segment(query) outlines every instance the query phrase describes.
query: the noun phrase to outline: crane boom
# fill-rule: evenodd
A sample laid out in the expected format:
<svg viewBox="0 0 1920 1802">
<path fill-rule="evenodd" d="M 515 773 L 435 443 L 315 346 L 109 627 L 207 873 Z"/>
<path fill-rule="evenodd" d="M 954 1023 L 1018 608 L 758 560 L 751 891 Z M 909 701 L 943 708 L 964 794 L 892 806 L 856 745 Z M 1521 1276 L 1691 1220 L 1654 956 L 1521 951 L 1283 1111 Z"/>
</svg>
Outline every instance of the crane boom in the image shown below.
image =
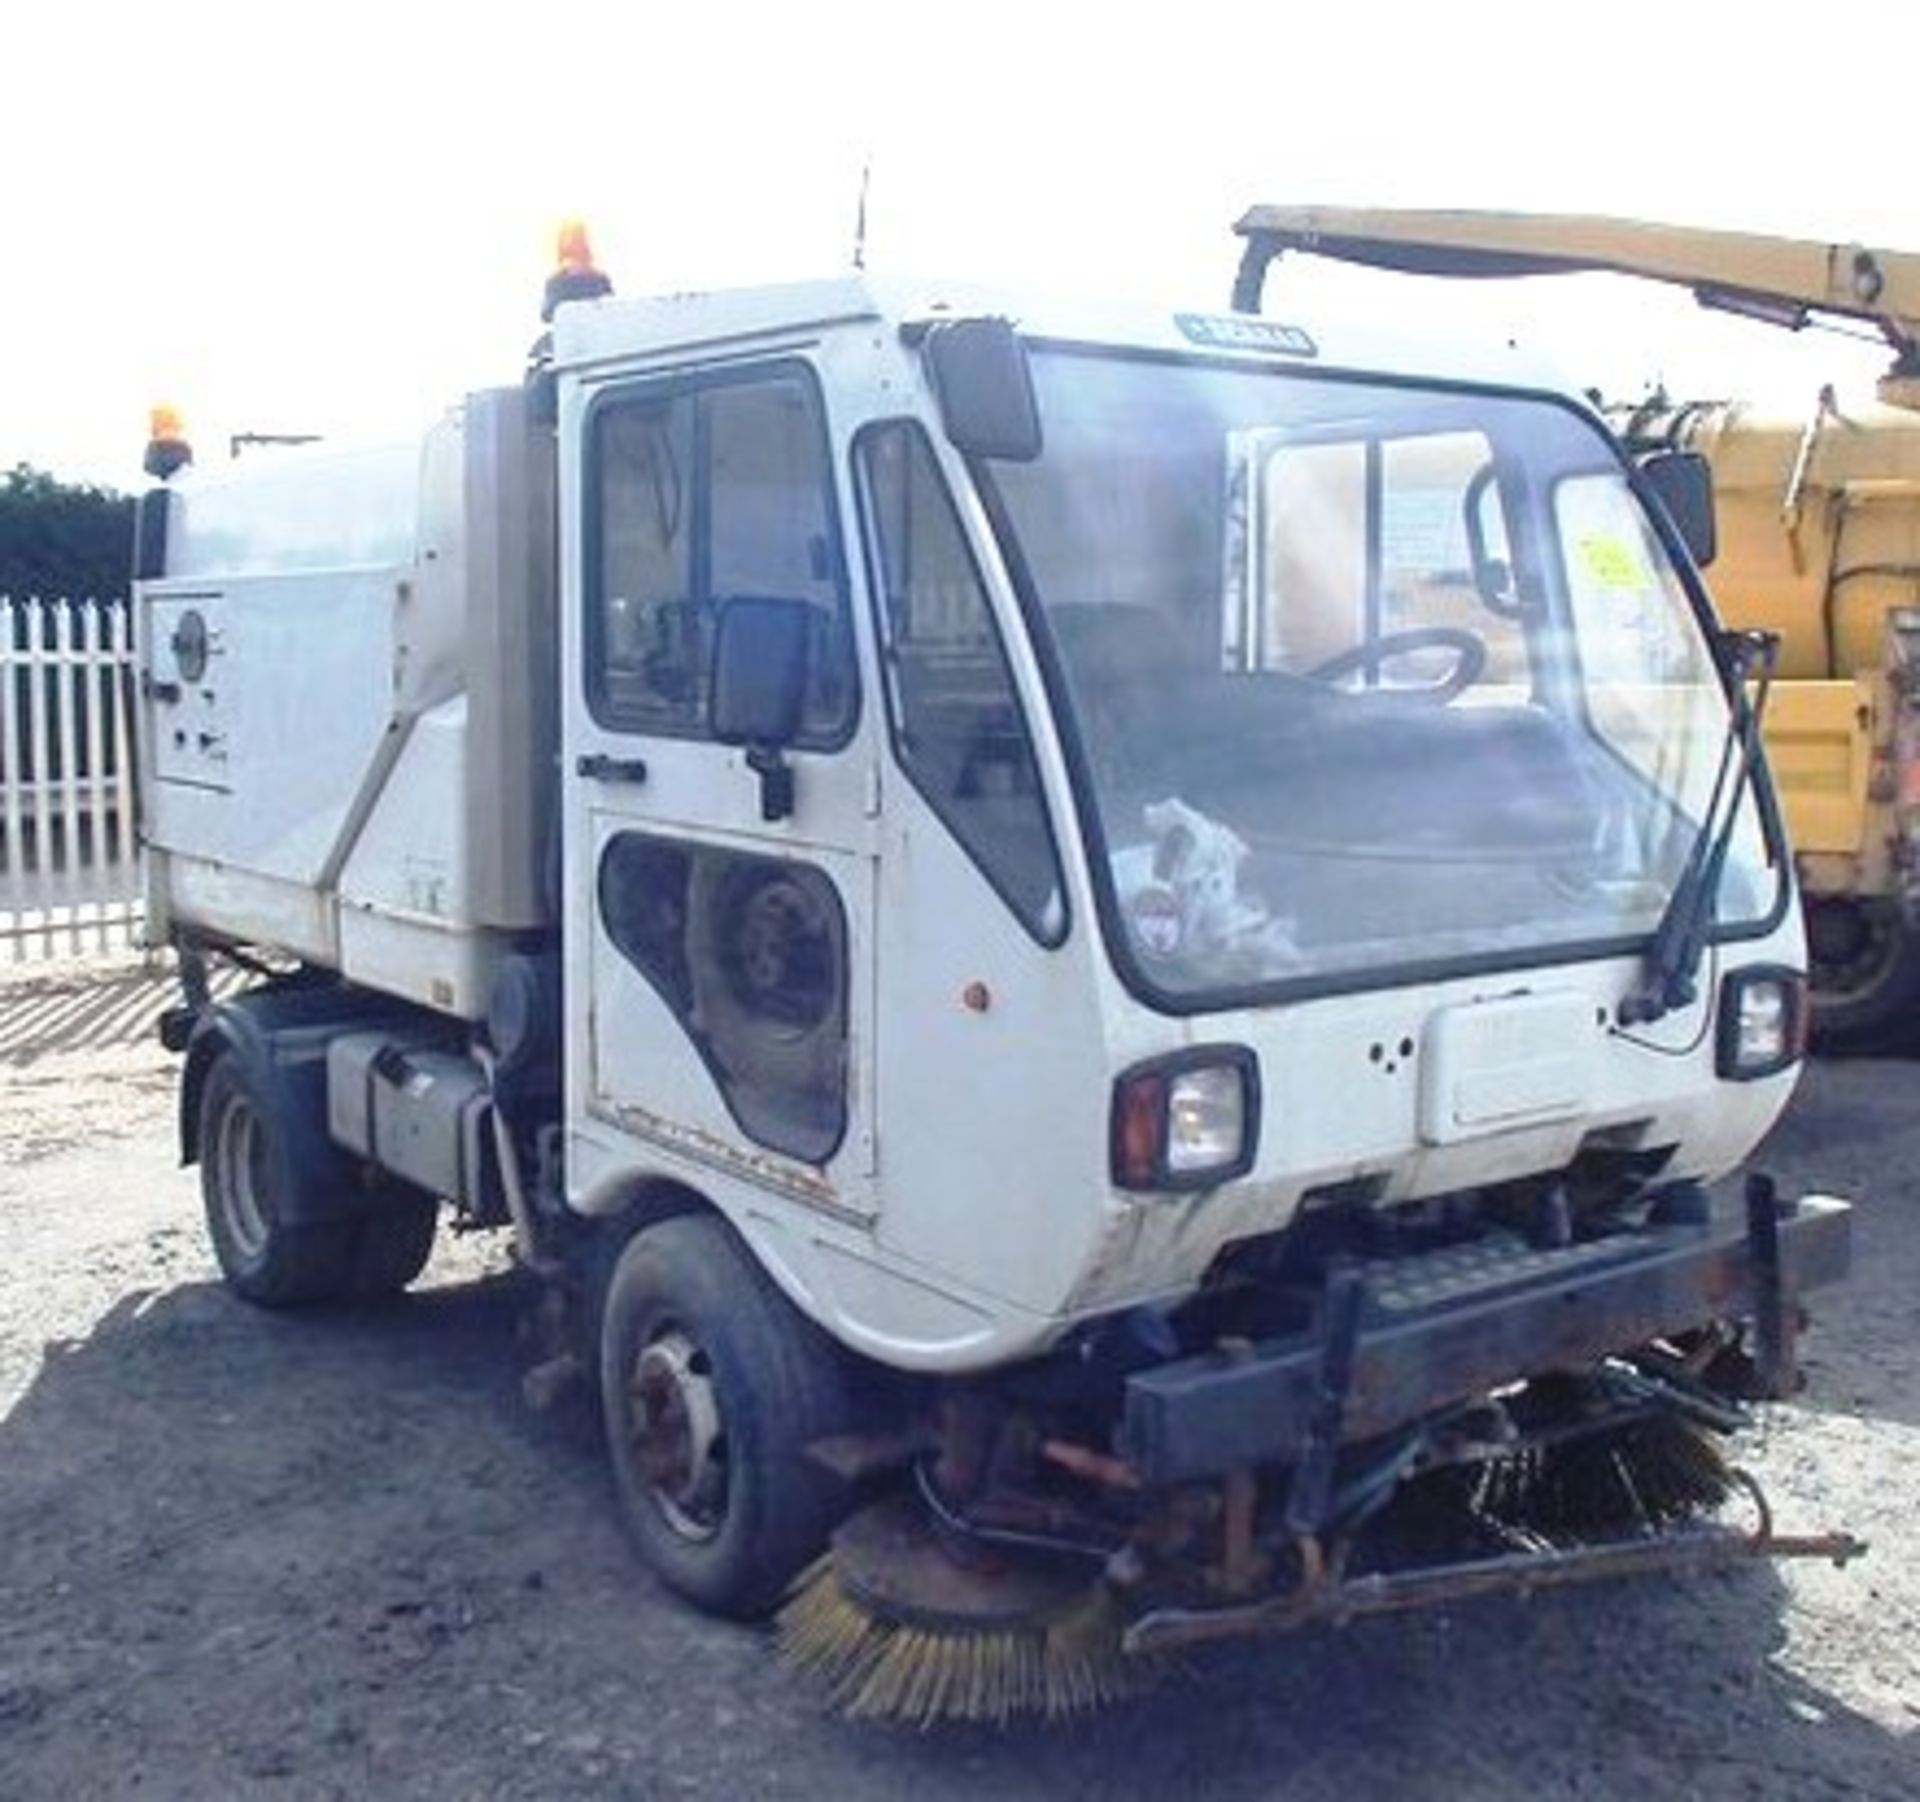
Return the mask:
<svg viewBox="0 0 1920 1802">
<path fill-rule="evenodd" d="M 1289 249 L 1405 272 L 1473 278 L 1607 271 L 1686 287 L 1701 302 L 1798 330 L 1819 313 L 1867 321 L 1880 330 L 1896 353 L 1881 393 L 1896 404 L 1920 405 L 1920 254 L 1849 244 L 1790 239 L 1594 216 L 1482 211 L 1263 206 L 1250 209 L 1234 228 L 1247 241 L 1232 299 L 1237 310 L 1258 312 L 1267 264 Z"/>
</svg>

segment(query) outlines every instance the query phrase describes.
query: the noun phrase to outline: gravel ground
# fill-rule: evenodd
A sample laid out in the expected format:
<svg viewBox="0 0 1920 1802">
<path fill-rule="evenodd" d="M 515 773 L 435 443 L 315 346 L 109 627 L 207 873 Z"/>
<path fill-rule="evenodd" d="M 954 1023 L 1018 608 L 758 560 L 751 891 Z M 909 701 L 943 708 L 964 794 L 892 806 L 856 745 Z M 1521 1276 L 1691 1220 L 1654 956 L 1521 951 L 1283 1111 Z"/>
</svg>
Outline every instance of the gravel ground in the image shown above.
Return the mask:
<svg viewBox="0 0 1920 1802">
<path fill-rule="evenodd" d="M 827 1719 L 759 1632 L 701 1620 L 636 1568 L 617 1530 L 593 1424 L 583 1401 L 532 1414 L 519 1399 L 521 1295 L 495 1244 L 442 1241 L 421 1291 L 380 1312 L 271 1317 L 231 1301 L 214 1279 L 192 1174 L 175 1167 L 170 1059 L 132 1036 L 159 1003 L 128 976 L 111 1008 L 88 989 L 14 977 L 0 985 L 0 1220 L 13 1253 L 0 1273 L 0 1797 L 606 1797 L 933 1798 L 953 1795 L 1220 1798 L 1913 1797 L 1920 1789 L 1920 1064 L 1856 1062 L 1813 1068 L 1766 1157 L 1787 1182 L 1857 1198 L 1857 1277 L 1820 1304 L 1805 1405 L 1770 1413 L 1752 1456 L 1788 1529 L 1852 1528 L 1874 1545 L 1850 1570 L 1788 1566 L 1502 1602 L 1215 1653 L 1143 1702 L 1080 1727 L 910 1732 Z"/>
</svg>

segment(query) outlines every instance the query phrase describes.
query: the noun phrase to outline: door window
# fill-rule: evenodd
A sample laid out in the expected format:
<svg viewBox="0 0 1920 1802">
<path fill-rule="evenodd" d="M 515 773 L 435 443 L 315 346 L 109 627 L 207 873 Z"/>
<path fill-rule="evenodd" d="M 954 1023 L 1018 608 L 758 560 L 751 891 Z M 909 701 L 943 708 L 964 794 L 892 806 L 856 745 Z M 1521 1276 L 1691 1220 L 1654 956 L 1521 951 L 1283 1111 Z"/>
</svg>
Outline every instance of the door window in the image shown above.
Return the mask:
<svg viewBox="0 0 1920 1802">
<path fill-rule="evenodd" d="M 822 412 L 816 387 L 806 371 L 789 367 L 776 373 L 616 396 L 595 409 L 589 435 L 589 515 L 587 533 L 587 688 L 593 714 L 606 727 L 687 736 L 707 736 L 711 653 L 718 612 L 735 596 L 768 596 L 805 602 L 814 621 L 800 743 L 817 748 L 843 742 L 855 723 L 857 685 Z"/>
</svg>

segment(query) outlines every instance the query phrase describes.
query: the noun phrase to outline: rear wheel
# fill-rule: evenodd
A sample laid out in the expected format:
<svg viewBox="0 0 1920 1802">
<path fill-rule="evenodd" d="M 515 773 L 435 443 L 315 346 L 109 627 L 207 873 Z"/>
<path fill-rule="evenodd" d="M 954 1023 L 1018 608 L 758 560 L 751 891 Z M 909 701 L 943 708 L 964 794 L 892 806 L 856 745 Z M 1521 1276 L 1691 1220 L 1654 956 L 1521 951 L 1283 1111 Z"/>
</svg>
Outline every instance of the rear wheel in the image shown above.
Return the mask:
<svg viewBox="0 0 1920 1802">
<path fill-rule="evenodd" d="M 199 1149 L 202 1193 L 209 1236 L 223 1275 L 238 1295 L 261 1306 L 284 1307 L 348 1299 L 374 1302 L 401 1292 L 420 1274 L 431 1252 L 438 1217 L 435 1198 L 388 1178 L 358 1206 L 318 1217 L 298 1188 L 305 1176 L 286 1153 L 283 1102 L 252 1077 L 237 1054 L 222 1052 L 207 1073 L 200 1110 Z"/>
<path fill-rule="evenodd" d="M 1920 1025 L 1920 936 L 1907 927 L 1897 907 L 1835 898 L 1813 898 L 1807 902 L 1807 922 L 1812 972 L 1813 1029 L 1820 1049 L 1837 1052 L 1868 1051 L 1912 1035 Z"/>
<path fill-rule="evenodd" d="M 356 1237 L 348 1291 L 356 1300 L 377 1301 L 400 1294 L 422 1273 L 431 1254 L 437 1230 L 438 1204 L 434 1196 L 390 1180 L 370 1202 L 368 1211 L 355 1221 Z"/>
<path fill-rule="evenodd" d="M 199 1146 L 202 1193 L 209 1236 L 227 1284 L 248 1301 L 271 1308 L 329 1300 L 347 1291 L 357 1223 L 350 1220 L 297 1221 L 294 1177 L 283 1143 L 284 1123 L 277 1119 L 273 1099 L 250 1075 L 237 1055 L 224 1051 L 208 1071 L 201 1099 Z"/>
<path fill-rule="evenodd" d="M 772 1609 L 801 1569 L 819 1555 L 853 1499 L 848 1486 L 806 1456 L 810 1442 L 853 1425 L 846 1359 L 774 1286 L 730 1227 L 712 1216 L 688 1215 L 663 1220 L 636 1235 L 621 1255 L 608 1292 L 601 1335 L 601 1395 L 606 1436 L 624 1522 L 643 1560 L 672 1588 L 712 1613 L 751 1618 Z"/>
</svg>

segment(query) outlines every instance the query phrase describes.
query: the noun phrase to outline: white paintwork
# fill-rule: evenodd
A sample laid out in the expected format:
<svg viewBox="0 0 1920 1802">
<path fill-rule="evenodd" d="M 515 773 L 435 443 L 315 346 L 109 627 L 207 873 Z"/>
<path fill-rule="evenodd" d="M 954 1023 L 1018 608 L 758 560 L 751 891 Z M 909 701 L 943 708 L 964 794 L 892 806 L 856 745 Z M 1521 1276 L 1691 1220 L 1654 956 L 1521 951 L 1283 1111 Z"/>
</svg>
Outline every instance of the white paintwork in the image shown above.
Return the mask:
<svg viewBox="0 0 1920 1802">
<path fill-rule="evenodd" d="M 655 1177 L 686 1183 L 732 1219 L 784 1290 L 844 1341 L 902 1367 L 976 1370 L 1043 1349 L 1078 1322 L 1127 1304 L 1178 1299 L 1230 1242 L 1283 1227 L 1311 1189 L 1369 1177 L 1391 1201 L 1558 1168 L 1600 1127 L 1674 1148 L 1672 1173 L 1717 1175 L 1742 1159 L 1785 1104 L 1792 1077 L 1736 1086 L 1714 1078 L 1711 1025 L 1695 1007 L 1627 1039 L 1605 1023 L 1637 973 L 1631 960 L 1580 963 L 1177 1020 L 1148 1010 L 1123 988 L 1106 957 L 1064 762 L 1010 584 L 900 324 L 951 307 L 1008 313 L 1033 333 L 1190 351 L 1171 317 L 846 280 L 740 294 L 570 305 L 559 312 L 560 575 L 568 1200 L 583 1213 L 605 1212 Z M 168 910 L 330 959 L 372 985 L 475 1013 L 493 945 L 461 908 L 464 719 L 451 621 L 462 553 L 428 459 L 412 463 L 413 549 L 355 574 L 345 564 L 395 543 L 393 521 L 329 539 L 302 499 L 238 537 L 246 569 L 268 567 L 296 541 L 329 546 L 333 573 L 239 578 L 218 568 L 210 503 L 188 539 L 193 569 L 145 591 L 150 610 L 201 594 L 221 608 L 222 675 L 214 704 L 243 712 L 217 785 L 174 772 L 149 787 Z M 582 424 L 592 395 L 615 384 L 778 357 L 808 361 L 825 392 L 863 696 L 858 732 L 835 755 L 797 755 L 798 810 L 769 826 L 740 753 L 708 743 L 609 733 L 588 714 L 582 691 Z M 604 939 L 593 892 L 597 856 L 610 835 L 633 828 L 808 860 L 836 884 L 853 942 L 847 1138 L 823 1167 L 803 1167 L 750 1144 L 666 1006 Z M 957 498 L 1007 644 L 1061 852 L 1068 939 L 1045 950 L 1020 927 L 899 770 L 889 748 L 850 469 L 854 435 L 872 418 L 925 419 Z M 1262 1121 L 1256 1166 L 1233 1184 L 1179 1197 L 1117 1194 L 1108 1182 L 1108 1097 L 1115 1072 L 1145 1057 L 1211 1043 L 1249 1047 L 1261 1064 Z M 1311 329 L 1324 367 L 1547 386 L 1519 357 L 1487 361 Z M 404 717 L 410 736 L 347 856 L 337 897 L 310 887 L 383 735 Z M 1803 962 L 1795 911 L 1767 939 L 1728 950 L 1720 962 Z M 577 758 L 645 756 L 644 786 L 574 779 Z M 989 991 L 984 1012 L 961 1001 L 974 982 Z"/>
<path fill-rule="evenodd" d="M 341 872 L 337 916 L 341 966 L 357 980 L 441 1011 L 474 1017 L 484 1012 L 500 939 L 474 922 L 466 905 L 471 860 L 467 810 L 456 804 L 465 784 L 467 702 L 462 694 L 418 716 Z"/>
<path fill-rule="evenodd" d="M 141 589 L 143 666 L 154 684 L 176 686 L 175 699 L 146 698 L 142 709 L 148 755 L 145 825 L 161 912 L 176 921 L 297 952 L 377 988 L 468 1018 L 483 1014 L 499 946 L 469 905 L 472 848 L 469 840 L 462 416 L 457 410 L 412 443 L 352 452 L 304 452 L 183 480 L 176 492 L 167 577 Z M 204 675 L 185 683 L 170 641 L 189 611 L 206 621 L 210 648 Z"/>
<path fill-rule="evenodd" d="M 1591 996 L 1570 990 L 1491 998 L 1437 1009 L 1427 1018 L 1421 1037 L 1420 1132 L 1427 1144 L 1444 1145 L 1551 1121 L 1582 1117 L 1592 1104 L 1599 1040 L 1597 1007 Z"/>
<path fill-rule="evenodd" d="M 318 448 L 282 456 L 253 459 L 194 473 L 175 484 L 176 502 L 169 533 L 168 572 L 171 577 L 219 577 L 356 568 L 393 568 L 413 561 L 419 527 L 420 439 L 344 451 Z"/>
<path fill-rule="evenodd" d="M 1054 296 L 965 283 L 856 275 L 760 288 L 632 299 L 614 298 L 561 308 L 553 324 L 558 362 L 586 378 L 652 361 L 705 362 L 756 352 L 773 340 L 832 342 L 861 335 L 895 346 L 900 323 L 983 315 L 1010 318 L 1027 334 L 1195 355 L 1201 348 L 1179 330 L 1176 313 L 1126 300 Z M 1374 372 L 1402 377 L 1495 384 L 1571 395 L 1578 390 L 1559 367 L 1531 351 L 1492 340 L 1478 344 L 1353 329 L 1340 321 L 1298 320 L 1317 350 L 1300 366 Z M 1205 355 L 1243 355 L 1253 366 L 1271 366 L 1272 353 L 1208 346 Z M 1203 304 L 1188 313 L 1219 318 L 1216 308 Z M 917 365 L 910 366 L 914 388 L 925 396 Z"/>
<path fill-rule="evenodd" d="M 149 841 L 166 849 L 296 884 L 314 885 L 346 817 L 358 773 L 371 758 L 391 714 L 392 628 L 400 571 L 322 572 L 276 577 L 245 577 L 192 587 L 172 584 L 146 591 L 142 641 L 148 672 L 181 688 L 178 702 L 151 701 L 154 788 L 145 830 Z M 204 674 L 193 684 L 182 681 L 169 642 L 175 624 L 191 608 L 206 620 L 210 647 Z"/>
</svg>

